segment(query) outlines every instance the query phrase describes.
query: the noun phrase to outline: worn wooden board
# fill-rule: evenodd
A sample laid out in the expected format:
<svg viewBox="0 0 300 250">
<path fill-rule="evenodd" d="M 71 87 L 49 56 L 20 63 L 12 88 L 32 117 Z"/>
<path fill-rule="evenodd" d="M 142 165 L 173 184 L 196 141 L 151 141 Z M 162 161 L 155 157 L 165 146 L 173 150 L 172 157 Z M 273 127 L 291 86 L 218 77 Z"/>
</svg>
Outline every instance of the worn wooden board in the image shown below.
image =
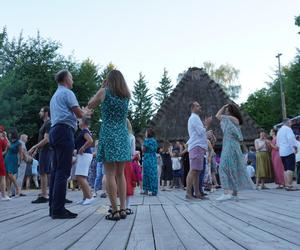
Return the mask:
<svg viewBox="0 0 300 250">
<path fill-rule="evenodd" d="M 78 212 L 79 216 L 73 220 L 52 220 L 48 215 L 48 204 L 31 204 L 31 200 L 36 199 L 37 191 L 26 192 L 27 196 L 14 199 L 9 202 L 0 202 L 0 230 L 1 250 L 13 249 L 102 249 L 216 249 L 300 249 L 300 216 L 299 212 L 300 204 L 300 192 L 288 192 L 273 188 L 269 190 L 241 192 L 239 202 L 230 201 L 219 203 L 215 199 L 222 194 L 222 190 L 208 194 L 209 200 L 202 201 L 196 200 L 189 201 L 185 199 L 185 191 L 177 189 L 172 191 L 160 192 L 157 197 L 141 196 L 138 191 L 131 199 L 132 208 L 135 212 L 126 219 L 116 222 L 105 220 L 109 203 L 108 199 L 102 199 L 97 197 L 95 203 L 89 206 L 78 205 L 74 203 L 68 206 L 71 211 Z M 82 195 L 80 191 L 68 192 L 68 198 L 77 201 L 81 199 Z M 275 186 L 269 184 L 270 188 Z"/>
</svg>

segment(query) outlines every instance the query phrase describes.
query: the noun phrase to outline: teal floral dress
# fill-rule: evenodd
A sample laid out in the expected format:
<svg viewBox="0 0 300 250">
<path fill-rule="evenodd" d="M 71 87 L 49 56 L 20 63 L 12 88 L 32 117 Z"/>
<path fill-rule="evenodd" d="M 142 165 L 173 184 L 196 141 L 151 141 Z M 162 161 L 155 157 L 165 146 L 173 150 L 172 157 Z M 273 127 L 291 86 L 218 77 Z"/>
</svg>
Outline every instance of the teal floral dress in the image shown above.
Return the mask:
<svg viewBox="0 0 300 250">
<path fill-rule="evenodd" d="M 20 141 L 18 140 L 17 140 L 13 142 L 12 141 L 9 148 L 8 149 L 7 153 L 5 157 L 5 163 L 6 171 L 7 173 L 16 174 L 18 170 L 18 158 L 19 148 L 21 145 Z"/>
<path fill-rule="evenodd" d="M 116 96 L 107 88 L 105 91 L 105 98 L 101 106 L 102 122 L 100 130 L 100 135 L 97 156 L 97 161 L 105 163 L 106 162 L 110 163 L 115 162 L 122 162 L 131 161 L 131 153 L 129 135 L 126 121 L 128 110 L 129 99 Z"/>
<path fill-rule="evenodd" d="M 223 188 L 227 190 L 231 190 L 236 191 L 243 189 L 253 189 L 253 183 L 247 173 L 247 169 L 241 149 L 240 142 L 244 140 L 241 131 L 240 126 L 236 124 L 227 116 L 223 114 L 221 121 L 221 126 L 223 133 L 223 141 L 221 157 L 219 171 L 221 183 Z"/>
<path fill-rule="evenodd" d="M 152 192 L 152 195 L 156 195 L 158 191 L 158 177 L 157 162 L 156 153 L 158 146 L 156 140 L 153 138 L 146 138 L 143 145 L 144 149 L 143 166 L 143 190 L 146 192 Z"/>
</svg>

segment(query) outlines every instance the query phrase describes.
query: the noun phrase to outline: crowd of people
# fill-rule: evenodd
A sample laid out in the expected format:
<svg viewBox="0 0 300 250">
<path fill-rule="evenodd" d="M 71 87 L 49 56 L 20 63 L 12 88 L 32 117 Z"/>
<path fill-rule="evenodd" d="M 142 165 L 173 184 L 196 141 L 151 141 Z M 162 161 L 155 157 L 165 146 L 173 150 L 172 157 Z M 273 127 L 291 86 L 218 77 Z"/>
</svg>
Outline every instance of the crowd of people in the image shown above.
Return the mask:
<svg viewBox="0 0 300 250">
<path fill-rule="evenodd" d="M 234 104 L 226 104 L 214 115 L 219 122 L 223 133 L 222 152 L 216 152 L 216 138 L 210 127 L 213 117 L 207 117 L 203 123 L 200 117 L 201 107 L 197 101 L 192 102 L 189 107 L 191 114 L 187 124 L 189 139 L 186 144 L 178 141 L 173 144 L 167 141 L 160 145 L 155 138 L 154 130 L 150 128 L 146 129 L 145 137 L 141 145 L 136 145 L 136 141 L 128 115 L 128 106 L 131 95 L 122 73 L 116 69 L 111 71 L 99 90 L 84 108 L 80 108 L 75 95 L 72 91 L 73 82 L 71 73 L 67 70 L 60 70 L 55 77 L 58 87 L 50 102 L 50 107 L 42 107 L 39 114 L 43 124 L 39 130 L 38 143 L 27 151 L 26 144 L 28 136 L 24 134 L 19 137 L 15 130 L 7 135 L 4 127 L 0 126 L 0 175 L 1 200 L 8 200 L 13 196 L 23 196 L 22 187 L 30 188 L 32 178 L 35 187 L 42 190 L 32 204 L 49 203 L 49 216 L 54 219 L 74 219 L 78 215 L 65 208 L 65 204 L 73 202 L 65 198 L 68 186 L 72 189 L 79 188 L 82 192 L 82 198 L 77 204 L 91 205 L 101 189 L 100 198 L 109 198 L 111 206 L 106 217 L 107 221 L 124 219 L 133 213 L 130 206 L 131 199 L 138 187 L 142 195 L 156 196 L 159 191 L 170 191 L 176 189 L 186 189 L 186 200 L 196 199 L 203 200 L 207 199 L 207 191 L 213 192 L 222 187 L 224 192 L 216 201 L 238 200 L 238 191 L 245 189 L 253 189 L 256 185 L 256 189 L 267 189 L 266 183 L 273 179 L 279 188 L 285 188 L 289 191 L 297 190 L 293 185 L 293 175 L 297 164 L 299 176 L 300 160 L 300 138 L 295 136 L 291 128 L 291 121 L 287 119 L 279 130 L 273 129 L 269 136 L 263 131 L 246 153 L 242 151 L 241 146 L 243 139 L 241 128 L 243 121 L 239 108 Z M 102 122 L 98 140 L 94 140 L 89 127 L 93 109 L 101 107 Z"/>
</svg>

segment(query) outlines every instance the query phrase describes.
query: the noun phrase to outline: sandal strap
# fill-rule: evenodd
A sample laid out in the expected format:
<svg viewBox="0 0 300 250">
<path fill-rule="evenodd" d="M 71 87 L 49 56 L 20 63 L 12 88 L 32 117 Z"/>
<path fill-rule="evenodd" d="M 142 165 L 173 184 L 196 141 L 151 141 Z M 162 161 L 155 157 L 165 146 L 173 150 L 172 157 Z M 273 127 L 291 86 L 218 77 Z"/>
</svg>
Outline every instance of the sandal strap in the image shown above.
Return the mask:
<svg viewBox="0 0 300 250">
<path fill-rule="evenodd" d="M 125 208 L 126 214 L 133 214 L 133 212 L 130 208 L 126 208 L 126 210 Z"/>
<path fill-rule="evenodd" d="M 108 220 L 112 220 L 116 221 L 120 219 L 120 217 L 121 216 L 115 217 L 115 215 L 120 212 L 118 210 L 114 212 L 110 211 L 112 212 L 108 212 L 110 213 L 104 217 Z"/>
</svg>

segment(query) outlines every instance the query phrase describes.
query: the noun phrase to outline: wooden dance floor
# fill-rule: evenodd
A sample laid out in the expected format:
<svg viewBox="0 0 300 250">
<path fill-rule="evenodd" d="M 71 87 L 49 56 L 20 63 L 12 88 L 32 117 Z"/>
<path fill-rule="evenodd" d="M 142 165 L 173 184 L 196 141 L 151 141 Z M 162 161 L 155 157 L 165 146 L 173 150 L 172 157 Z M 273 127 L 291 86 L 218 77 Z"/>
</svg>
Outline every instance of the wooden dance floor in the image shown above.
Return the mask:
<svg viewBox="0 0 300 250">
<path fill-rule="evenodd" d="M 104 218 L 109 200 L 98 198 L 93 205 L 87 206 L 72 204 L 68 206 L 72 211 L 79 213 L 78 218 L 70 220 L 52 220 L 48 215 L 48 204 L 31 204 L 30 201 L 36 197 L 37 191 L 28 191 L 26 197 L 16 198 L 9 202 L 0 202 L 0 249 L 49 249 L 53 250 L 66 249 L 104 249 L 108 250 L 119 249 L 226 249 L 300 249 L 300 191 L 290 192 L 274 189 L 260 191 L 243 191 L 239 202 L 233 201 L 219 203 L 214 200 L 222 192 L 219 191 L 209 195 L 209 200 L 188 202 L 184 198 L 183 190 L 160 192 L 157 197 L 146 197 L 138 195 L 132 198 L 134 214 L 123 220 L 116 222 L 108 221 Z M 68 191 L 68 198 L 77 201 L 81 198 L 81 193 L 77 191 Z"/>
</svg>

